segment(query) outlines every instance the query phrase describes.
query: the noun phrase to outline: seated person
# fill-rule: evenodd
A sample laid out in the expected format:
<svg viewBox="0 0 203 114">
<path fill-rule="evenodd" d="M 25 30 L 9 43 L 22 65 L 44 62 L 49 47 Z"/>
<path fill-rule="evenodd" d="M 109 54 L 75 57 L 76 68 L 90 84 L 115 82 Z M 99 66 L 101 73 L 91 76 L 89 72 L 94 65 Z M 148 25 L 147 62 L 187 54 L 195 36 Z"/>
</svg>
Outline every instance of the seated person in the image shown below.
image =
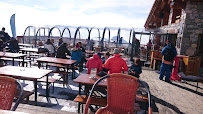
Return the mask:
<svg viewBox="0 0 203 114">
<path fill-rule="evenodd" d="M 18 41 L 14 38 L 12 37 L 10 41 L 9 42 L 9 48 L 10 50 L 9 51 L 13 53 L 18 53 L 20 49 L 18 43 Z"/>
<path fill-rule="evenodd" d="M 50 39 L 46 39 L 48 40 L 44 43 L 44 48 L 47 48 L 49 51 L 48 56 L 50 56 L 54 57 L 55 55 L 55 48 L 53 44 Z"/>
<path fill-rule="evenodd" d="M 71 54 L 67 47 L 67 43 L 63 43 L 63 45 L 62 43 L 58 49 L 57 48 L 56 54 L 56 58 L 60 58 L 67 59 L 66 55 L 67 57 L 67 55 L 71 55 Z"/>
<path fill-rule="evenodd" d="M 101 70 L 102 72 L 102 61 L 99 56 L 98 54 L 94 54 L 93 57 L 89 58 L 89 59 L 86 64 L 86 68 L 88 68 L 87 74 L 90 74 L 91 72 L 91 68 L 97 68 L 97 72 L 98 74 Z"/>
<path fill-rule="evenodd" d="M 138 57 L 136 60 L 135 58 L 134 64 L 130 67 L 130 71 L 129 74 L 138 78 L 139 78 L 139 77 L 142 72 L 141 63 L 140 65 L 140 60 Z"/>
<path fill-rule="evenodd" d="M 58 44 L 58 46 L 59 48 L 62 43 L 63 45 L 63 40 L 64 39 L 60 38 Z"/>
<path fill-rule="evenodd" d="M 75 48 L 72 48 L 71 51 L 71 60 L 78 60 L 74 63 L 80 63 L 81 61 L 82 56 L 82 52 L 80 48 L 79 49 L 79 45 L 77 42 Z"/>
<path fill-rule="evenodd" d="M 0 51 L 4 51 L 3 50 L 6 46 L 2 40 L 1 38 L 0 41 Z"/>
<path fill-rule="evenodd" d="M 81 62 L 82 56 L 82 52 L 81 48 L 80 48 L 78 43 L 77 42 L 75 48 L 72 48 L 71 51 L 71 60 L 78 60 L 74 63 L 79 64 L 79 71 L 81 72 L 83 68 L 83 66 Z"/>
<path fill-rule="evenodd" d="M 105 70 L 106 69 L 110 69 L 109 70 L 108 74 L 117 73 L 123 73 L 121 72 L 127 73 L 128 69 L 128 67 L 125 61 L 125 60 L 122 59 L 119 54 L 119 50 L 120 49 L 116 48 L 114 50 L 114 55 L 107 60 L 106 61 L 104 65 Z"/>
<path fill-rule="evenodd" d="M 104 64 L 106 60 L 110 57 L 110 53 L 108 52 L 103 56 L 105 57 L 102 57 L 103 64 Z"/>
</svg>

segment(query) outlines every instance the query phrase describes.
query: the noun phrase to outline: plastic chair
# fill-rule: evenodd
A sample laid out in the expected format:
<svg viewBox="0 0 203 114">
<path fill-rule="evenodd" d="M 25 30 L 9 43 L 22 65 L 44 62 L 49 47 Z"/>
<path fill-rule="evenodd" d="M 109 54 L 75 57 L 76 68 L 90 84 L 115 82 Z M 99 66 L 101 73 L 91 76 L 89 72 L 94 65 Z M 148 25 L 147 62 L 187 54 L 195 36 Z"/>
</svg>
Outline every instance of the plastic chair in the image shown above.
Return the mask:
<svg viewBox="0 0 203 114">
<path fill-rule="evenodd" d="M 18 106 L 21 99 L 22 99 L 23 93 L 23 88 L 21 84 L 15 79 L 13 78 L 0 76 L 0 109 L 5 110 L 10 110 L 15 111 Z M 17 100 L 16 101 L 15 105 L 12 107 L 12 105 L 14 99 L 15 93 L 17 89 L 17 86 L 19 86 L 20 90 L 20 94 Z M 12 108 L 11 110 L 11 106 Z"/>
<path fill-rule="evenodd" d="M 129 75 L 121 74 L 110 74 L 112 75 L 107 75 L 97 80 L 93 86 L 88 98 L 85 109 L 85 114 L 88 114 L 88 110 L 92 95 L 93 92 L 97 84 L 103 80 L 103 79 L 108 78 L 107 95 L 107 106 L 103 108 L 98 109 L 96 113 L 97 114 L 102 114 L 106 113 L 111 114 L 134 114 L 134 105 L 136 97 L 137 90 L 139 85 L 139 83 L 145 87 L 148 93 L 148 100 L 149 104 L 148 113 L 151 114 L 152 114 L 151 103 L 151 95 L 149 90 L 147 86 L 140 81 L 140 80 L 135 77 Z"/>
</svg>

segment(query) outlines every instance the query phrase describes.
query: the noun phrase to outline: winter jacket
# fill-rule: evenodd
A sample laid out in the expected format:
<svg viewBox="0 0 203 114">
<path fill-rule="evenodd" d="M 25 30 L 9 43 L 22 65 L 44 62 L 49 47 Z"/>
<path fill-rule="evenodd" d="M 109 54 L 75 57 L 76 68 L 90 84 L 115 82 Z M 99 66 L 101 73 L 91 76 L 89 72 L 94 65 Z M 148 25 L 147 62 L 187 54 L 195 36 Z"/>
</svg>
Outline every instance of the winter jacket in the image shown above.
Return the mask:
<svg viewBox="0 0 203 114">
<path fill-rule="evenodd" d="M 73 48 L 71 51 L 71 60 L 78 60 L 74 63 L 80 63 L 81 61 L 82 56 L 82 52 L 80 48 Z"/>
<path fill-rule="evenodd" d="M 97 68 L 97 72 L 98 74 L 101 70 L 102 72 L 102 61 L 98 55 L 96 54 L 94 54 L 93 57 L 89 58 L 89 59 L 86 64 L 86 66 L 88 69 L 87 73 L 90 74 L 91 70 L 91 68 Z"/>
<path fill-rule="evenodd" d="M 8 33 L 1 31 L 0 32 L 0 40 L 1 38 L 3 42 L 8 42 L 10 39 L 10 35 L 9 37 Z"/>
<path fill-rule="evenodd" d="M 128 71 L 128 68 L 126 62 L 121 58 L 119 54 L 114 54 L 114 56 L 109 58 L 105 63 L 104 66 L 105 69 L 109 69 L 109 74 L 116 73 L 121 73 L 123 71 Z"/>
<path fill-rule="evenodd" d="M 44 47 L 45 48 L 47 48 L 48 49 L 50 54 L 54 54 L 55 52 L 55 48 L 53 44 L 46 44 L 45 42 Z"/>
<path fill-rule="evenodd" d="M 57 50 L 56 54 L 56 58 L 60 58 L 67 59 L 66 54 L 69 55 L 71 55 L 70 52 L 66 46 L 66 44 L 62 44 Z"/>
<path fill-rule="evenodd" d="M 135 72 L 134 76 L 138 76 L 142 73 L 142 69 L 140 64 L 136 65 L 134 64 L 130 67 L 130 71 L 135 71 Z"/>
<path fill-rule="evenodd" d="M 19 47 L 18 42 L 15 38 L 11 38 L 10 42 L 9 43 L 10 52 L 15 53 L 19 52 L 20 48 Z"/>
<path fill-rule="evenodd" d="M 177 53 L 176 48 L 172 45 L 174 44 L 169 43 L 168 45 L 164 47 L 161 53 L 163 55 L 168 51 L 166 50 L 170 49 L 174 48 L 174 50 L 173 50 L 175 54 L 176 57 Z M 171 62 L 169 61 L 164 60 L 164 55 L 162 58 L 162 62 L 166 64 L 171 64 Z"/>
</svg>

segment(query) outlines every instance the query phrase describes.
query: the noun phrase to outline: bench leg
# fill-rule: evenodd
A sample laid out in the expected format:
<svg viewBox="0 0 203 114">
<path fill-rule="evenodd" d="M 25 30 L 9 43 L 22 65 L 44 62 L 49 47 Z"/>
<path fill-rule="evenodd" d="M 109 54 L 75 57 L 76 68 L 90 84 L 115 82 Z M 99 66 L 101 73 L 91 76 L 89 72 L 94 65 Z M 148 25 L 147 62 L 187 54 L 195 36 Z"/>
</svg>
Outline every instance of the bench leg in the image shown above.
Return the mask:
<svg viewBox="0 0 203 114">
<path fill-rule="evenodd" d="M 53 89 L 52 93 L 54 93 L 54 81 L 53 84 L 53 88 L 51 89 Z"/>
<path fill-rule="evenodd" d="M 82 104 L 78 102 L 78 113 L 80 113 L 80 104 Z"/>
<path fill-rule="evenodd" d="M 83 103 L 82 105 L 82 114 L 83 112 Z"/>
<path fill-rule="evenodd" d="M 198 83 L 197 81 L 196 92 L 198 88 Z"/>
</svg>

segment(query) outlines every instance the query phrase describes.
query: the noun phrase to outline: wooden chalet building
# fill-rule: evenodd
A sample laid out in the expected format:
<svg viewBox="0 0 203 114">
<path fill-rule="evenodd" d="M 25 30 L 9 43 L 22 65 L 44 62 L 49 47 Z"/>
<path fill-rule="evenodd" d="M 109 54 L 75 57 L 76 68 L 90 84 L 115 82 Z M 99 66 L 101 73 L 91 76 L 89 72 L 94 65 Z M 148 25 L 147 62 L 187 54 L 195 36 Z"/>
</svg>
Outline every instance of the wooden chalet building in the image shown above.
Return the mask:
<svg viewBox="0 0 203 114">
<path fill-rule="evenodd" d="M 155 0 L 144 26 L 147 29 L 152 29 L 156 32 L 159 33 L 170 34 L 168 35 L 155 35 L 155 40 L 152 42 L 159 44 L 164 44 L 167 39 L 171 40 L 175 45 L 177 50 L 178 54 L 182 55 L 186 55 L 190 57 L 186 58 L 183 58 L 182 67 L 182 71 L 184 71 L 187 75 L 191 75 L 202 76 L 203 70 L 203 0 Z"/>
</svg>

